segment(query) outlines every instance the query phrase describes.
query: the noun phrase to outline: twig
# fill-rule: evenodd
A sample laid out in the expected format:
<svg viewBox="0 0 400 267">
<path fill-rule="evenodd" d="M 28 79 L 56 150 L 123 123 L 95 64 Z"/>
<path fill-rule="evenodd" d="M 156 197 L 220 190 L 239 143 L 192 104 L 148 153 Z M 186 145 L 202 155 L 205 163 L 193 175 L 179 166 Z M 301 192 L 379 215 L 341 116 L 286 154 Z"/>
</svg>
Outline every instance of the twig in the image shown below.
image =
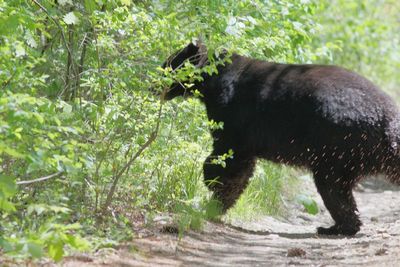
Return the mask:
<svg viewBox="0 0 400 267">
<path fill-rule="evenodd" d="M 72 57 L 72 54 L 69 47 L 66 39 L 65 34 L 62 27 L 50 14 L 47 9 L 36 0 L 32 0 L 42 11 L 46 13 L 49 18 L 54 22 L 59 29 L 61 33 L 63 41 L 65 46 L 68 51 L 68 52 Z"/>
<path fill-rule="evenodd" d="M 65 89 L 69 86 L 70 67 L 75 74 L 76 76 L 76 71 L 74 67 L 73 54 L 71 48 L 68 43 L 66 36 L 62 27 L 60 23 L 55 19 L 54 19 L 46 8 L 36 0 L 32 0 L 32 2 L 36 4 L 43 12 L 45 12 L 49 19 L 54 22 L 55 25 L 59 28 L 62 38 L 64 44 L 67 50 L 68 55 L 68 59 L 66 75 L 66 81 L 65 79 L 66 84 L 63 91 L 64 93 Z M 71 34 L 72 34 L 71 27 L 73 26 L 69 26 L 69 41 L 73 42 Z"/>
<path fill-rule="evenodd" d="M 17 185 L 25 185 L 34 183 L 39 182 L 45 181 L 58 176 L 64 172 L 61 171 L 47 176 L 46 176 L 31 180 L 21 181 L 16 182 Z"/>
<path fill-rule="evenodd" d="M 156 138 L 159 130 L 163 103 L 161 101 L 160 106 L 158 113 L 158 118 L 157 123 L 155 129 L 151 134 L 149 138 L 140 148 L 130 159 L 124 166 L 114 177 L 113 183 L 111 187 L 109 192 L 108 192 L 106 200 L 103 206 L 103 213 L 105 213 L 110 205 L 112 201 L 116 188 L 117 185 L 122 175 L 142 153 Z"/>
<path fill-rule="evenodd" d="M 5 89 L 10 83 L 14 77 L 16 75 L 17 71 L 14 71 L 10 78 L 7 80 L 3 82 L 1 89 Z"/>
<path fill-rule="evenodd" d="M 86 54 L 86 49 L 89 42 L 88 41 L 88 35 L 89 34 L 85 33 L 82 43 L 82 47 L 80 59 L 78 67 L 77 75 L 76 80 L 76 90 L 79 97 L 80 103 L 80 105 L 82 101 L 81 99 L 80 86 L 80 82 L 82 75 L 83 70 L 83 66 Z"/>
</svg>

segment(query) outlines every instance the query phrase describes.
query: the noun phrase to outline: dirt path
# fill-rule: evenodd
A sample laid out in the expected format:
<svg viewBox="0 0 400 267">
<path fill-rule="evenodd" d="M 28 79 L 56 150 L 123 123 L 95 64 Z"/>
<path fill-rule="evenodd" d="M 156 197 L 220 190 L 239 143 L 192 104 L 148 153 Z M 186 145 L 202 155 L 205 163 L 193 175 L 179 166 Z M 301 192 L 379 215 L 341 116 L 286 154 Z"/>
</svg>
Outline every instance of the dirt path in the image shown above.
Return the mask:
<svg viewBox="0 0 400 267">
<path fill-rule="evenodd" d="M 314 216 L 302 212 L 295 212 L 284 219 L 276 219 L 268 217 L 253 223 L 242 223 L 238 222 L 231 225 L 208 223 L 201 232 L 193 232 L 186 234 L 180 241 L 174 234 L 157 234 L 144 238 L 138 239 L 132 244 L 127 245 L 117 250 L 99 252 L 97 256 L 85 263 L 89 266 L 289 266 L 293 265 L 318 266 L 400 266 L 400 190 L 389 187 L 385 184 L 367 181 L 360 190 L 355 193 L 362 220 L 364 224 L 360 233 L 352 238 L 329 238 L 319 237 L 314 234 L 316 226 L 332 224 L 328 213 L 323 209 L 318 215 Z M 82 260 L 71 260 L 66 262 L 66 266 L 74 266 L 83 264 Z M 299 207 L 287 207 L 292 210 L 299 211 Z M 322 207 L 322 200 L 318 197 L 319 206 Z"/>
</svg>

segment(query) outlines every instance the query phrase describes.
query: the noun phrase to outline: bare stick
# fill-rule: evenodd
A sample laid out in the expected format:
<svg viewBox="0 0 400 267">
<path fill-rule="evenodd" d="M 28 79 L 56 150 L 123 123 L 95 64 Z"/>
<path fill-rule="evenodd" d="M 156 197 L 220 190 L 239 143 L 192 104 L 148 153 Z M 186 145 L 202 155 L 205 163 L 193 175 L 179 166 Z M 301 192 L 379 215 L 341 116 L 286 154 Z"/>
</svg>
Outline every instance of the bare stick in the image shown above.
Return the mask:
<svg viewBox="0 0 400 267">
<path fill-rule="evenodd" d="M 31 180 L 21 181 L 16 182 L 17 185 L 25 185 L 34 183 L 39 182 L 45 181 L 58 176 L 64 172 L 61 171 L 47 176 L 46 176 Z"/>
</svg>

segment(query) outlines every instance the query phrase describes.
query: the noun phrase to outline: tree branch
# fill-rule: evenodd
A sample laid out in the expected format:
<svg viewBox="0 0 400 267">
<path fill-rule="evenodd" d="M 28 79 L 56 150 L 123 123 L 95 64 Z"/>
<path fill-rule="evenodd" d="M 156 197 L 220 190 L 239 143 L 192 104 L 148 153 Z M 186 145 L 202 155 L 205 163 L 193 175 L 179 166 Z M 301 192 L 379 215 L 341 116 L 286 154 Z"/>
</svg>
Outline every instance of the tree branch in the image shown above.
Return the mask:
<svg viewBox="0 0 400 267">
<path fill-rule="evenodd" d="M 17 185 L 25 185 L 34 183 L 39 182 L 45 181 L 58 176 L 64 172 L 61 171 L 47 176 L 46 176 L 31 180 L 21 181 L 16 182 Z"/>
<path fill-rule="evenodd" d="M 146 148 L 150 146 L 152 142 L 156 139 L 159 130 L 163 103 L 164 102 L 160 102 L 160 107 L 158 111 L 158 117 L 156 126 L 154 130 L 150 135 L 148 139 L 140 148 L 130 159 L 124 166 L 114 177 L 114 179 L 111 187 L 109 192 L 108 192 L 106 200 L 103 206 L 102 213 L 104 214 L 107 210 L 111 203 L 118 183 L 123 174 L 132 164 L 142 153 Z"/>
<path fill-rule="evenodd" d="M 59 28 L 63 42 L 67 51 L 68 57 L 67 55 L 68 63 L 67 61 L 66 80 L 66 84 L 64 89 L 68 88 L 69 87 L 70 73 L 70 69 L 74 72 L 76 77 L 76 71 L 74 65 L 74 60 L 72 50 L 69 44 L 68 45 L 68 40 L 72 43 L 73 43 L 72 37 L 72 29 L 71 31 L 72 26 L 70 25 L 68 26 L 69 34 L 69 39 L 67 40 L 67 39 L 62 26 L 61 25 L 57 20 L 53 18 L 47 9 L 40 3 L 36 0 L 32 0 L 32 2 L 36 4 L 43 12 L 45 12 L 49 19 Z M 62 94 L 64 91 L 63 89 Z M 67 92 L 70 93 L 72 92 Z"/>
<path fill-rule="evenodd" d="M 44 12 L 45 12 L 49 19 L 50 18 L 52 20 L 59 29 L 61 33 L 63 41 L 65 46 L 68 51 L 68 52 L 72 57 L 72 54 L 67 42 L 65 35 L 65 34 L 62 27 L 50 14 L 47 9 L 36 0 L 31 0 Z"/>
<path fill-rule="evenodd" d="M 10 78 L 8 80 L 4 81 L 1 88 L 2 90 L 6 88 L 10 83 L 14 77 L 16 75 L 17 71 L 14 71 Z"/>
</svg>

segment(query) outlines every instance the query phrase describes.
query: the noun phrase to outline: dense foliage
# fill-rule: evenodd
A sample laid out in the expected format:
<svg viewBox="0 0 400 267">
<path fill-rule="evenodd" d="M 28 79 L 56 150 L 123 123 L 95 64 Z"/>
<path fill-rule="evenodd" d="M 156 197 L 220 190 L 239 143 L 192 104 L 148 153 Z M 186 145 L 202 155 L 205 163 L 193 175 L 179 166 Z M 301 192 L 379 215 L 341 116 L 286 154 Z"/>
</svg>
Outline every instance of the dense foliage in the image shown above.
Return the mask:
<svg viewBox="0 0 400 267">
<path fill-rule="evenodd" d="M 253 57 L 282 62 L 311 62 L 334 63 L 362 72 L 379 84 L 391 89 L 400 84 L 399 20 L 400 6 L 395 0 L 324 1 L 260 0 L 181 1 L 81 0 L 38 1 L 0 1 L 0 253 L 18 257 L 40 257 L 46 254 L 56 260 L 61 259 L 68 246 L 79 250 L 107 245 L 108 239 L 117 240 L 133 236 L 131 224 L 144 218 L 148 220 L 159 212 L 171 212 L 177 214 L 183 228 L 199 225 L 203 218 L 212 217 L 212 206 L 208 201 L 209 195 L 202 183 L 202 161 L 209 152 L 211 142 L 208 132 L 210 128 L 224 126 L 207 120 L 203 107 L 196 98 L 162 103 L 148 89 L 164 90 L 173 80 L 195 75 L 197 71 L 190 66 L 175 74 L 159 67 L 168 56 L 191 41 L 201 38 L 212 55 L 225 49 Z M 230 215 L 278 211 L 283 184 L 291 173 L 286 168 L 263 162 L 258 167 L 253 182 Z M 211 65 L 206 71 L 213 72 L 215 66 Z"/>
</svg>

